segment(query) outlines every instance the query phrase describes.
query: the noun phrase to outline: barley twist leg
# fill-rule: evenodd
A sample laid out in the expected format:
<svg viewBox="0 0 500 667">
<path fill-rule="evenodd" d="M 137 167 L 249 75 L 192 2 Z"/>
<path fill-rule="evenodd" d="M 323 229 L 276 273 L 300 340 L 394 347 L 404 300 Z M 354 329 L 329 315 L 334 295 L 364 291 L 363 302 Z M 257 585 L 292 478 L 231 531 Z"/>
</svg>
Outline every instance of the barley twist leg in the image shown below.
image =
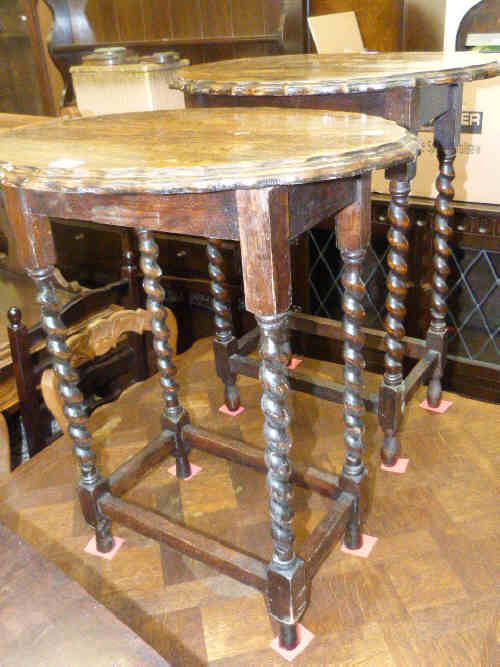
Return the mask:
<svg viewBox="0 0 500 667">
<path fill-rule="evenodd" d="M 363 418 L 364 407 L 362 397 L 363 381 L 362 374 L 365 364 L 362 351 L 364 340 L 361 326 L 365 313 L 362 303 L 365 289 L 361 276 L 361 266 L 366 253 L 365 249 L 358 250 L 340 250 L 345 265 L 342 280 L 344 290 L 343 301 L 343 319 L 344 341 L 343 353 L 344 363 L 344 420 L 345 424 L 344 437 L 346 454 L 341 476 L 353 484 L 359 486 L 366 472 L 362 458 L 364 425 Z M 360 517 L 359 498 L 352 516 L 346 527 L 345 543 L 348 548 L 355 549 L 361 547 Z"/>
<path fill-rule="evenodd" d="M 388 235 L 390 248 L 388 256 L 389 271 L 386 282 L 388 293 L 386 300 L 387 314 L 385 320 L 386 339 L 385 370 L 383 381 L 380 389 L 379 420 L 384 433 L 381 455 L 383 462 L 387 465 L 394 465 L 400 453 L 400 445 L 396 434 L 404 407 L 404 387 L 403 368 L 405 328 L 404 324 L 406 313 L 405 301 L 407 293 L 408 273 L 407 259 L 409 244 L 407 235 L 410 227 L 410 220 L 408 214 L 408 196 L 411 188 L 406 166 L 402 166 L 391 173 L 390 188 L 391 199 L 388 214 L 391 225 Z"/>
<path fill-rule="evenodd" d="M 58 390 L 64 404 L 63 409 L 69 423 L 68 432 L 73 442 L 73 450 L 78 462 L 80 471 L 79 494 L 82 510 L 86 520 L 95 528 L 97 549 L 101 552 L 108 552 L 114 547 L 110 520 L 101 513 L 98 504 L 99 497 L 110 490 L 107 481 L 101 477 L 96 465 L 96 456 L 91 446 L 91 438 L 87 424 L 88 420 L 86 408 L 83 397 L 78 387 L 78 372 L 71 364 L 71 351 L 66 342 L 66 328 L 61 319 L 53 281 L 53 267 L 33 270 L 29 273 L 36 284 L 37 300 L 41 307 L 41 323 L 47 337 L 47 350 L 52 357 L 53 369 L 59 381 Z"/>
<path fill-rule="evenodd" d="M 230 296 L 226 281 L 226 276 L 224 270 L 224 259 L 221 251 L 222 241 L 211 238 L 207 245 L 207 253 L 209 264 L 210 287 L 214 314 L 215 331 L 214 350 L 217 373 L 224 384 L 225 402 L 230 411 L 236 411 L 240 406 L 240 398 L 236 383 L 236 376 L 229 368 L 229 356 L 235 349 L 236 340 L 233 334 L 233 327 L 230 302 Z"/>
<path fill-rule="evenodd" d="M 187 478 L 191 473 L 187 448 L 183 442 L 182 431 L 183 426 L 188 422 L 188 417 L 179 400 L 178 393 L 178 385 L 174 378 L 178 370 L 172 362 L 173 351 L 169 343 L 169 332 L 166 322 L 166 311 L 164 305 L 165 293 L 161 285 L 161 269 L 157 261 L 158 255 L 158 247 L 151 231 L 141 227 L 138 231 L 140 258 L 140 266 L 144 275 L 143 286 L 147 296 L 147 308 L 152 314 L 153 346 L 156 354 L 160 378 L 160 384 L 163 390 L 164 411 L 162 417 L 162 423 L 164 427 L 173 431 L 177 437 L 173 454 L 176 460 L 176 474 L 178 478 Z"/>
<path fill-rule="evenodd" d="M 283 329 L 286 324 L 286 313 L 276 315 L 256 316 L 261 332 L 260 352 L 261 358 L 260 378 L 263 386 L 261 406 L 264 414 L 264 435 L 266 443 L 265 459 L 267 468 L 267 484 L 269 492 L 269 507 L 271 522 L 271 535 L 273 543 L 273 552 L 269 568 L 270 612 L 280 623 L 280 642 L 286 649 L 292 649 L 298 642 L 296 624 L 305 609 L 305 594 L 297 600 L 296 590 L 305 590 L 305 578 L 304 563 L 295 553 L 293 547 L 295 536 L 291 525 L 294 514 L 292 503 L 293 489 L 291 482 L 292 466 L 288 454 L 291 447 L 291 440 L 288 430 L 290 415 L 286 404 L 289 388 L 284 369 L 287 358 L 283 348 Z M 297 586 L 297 581 L 304 582 Z"/>
<path fill-rule="evenodd" d="M 453 147 L 444 148 L 438 147 L 438 153 L 440 172 L 436 181 L 436 186 L 438 193 L 435 203 L 434 232 L 434 255 L 433 260 L 434 268 L 432 284 L 431 311 L 431 321 L 428 334 L 428 341 L 433 339 L 441 342 L 442 356 L 444 356 L 444 342 L 446 335 L 447 327 L 446 323 L 448 286 L 447 281 L 450 271 L 448 262 L 451 252 L 449 242 L 453 233 L 450 223 L 454 213 L 453 206 L 454 190 L 452 184 L 455 174 L 453 165 L 457 150 Z M 427 398 L 429 405 L 436 407 L 440 402 L 442 389 L 441 382 L 444 364 L 444 358 L 435 367 L 427 392 Z"/>
</svg>

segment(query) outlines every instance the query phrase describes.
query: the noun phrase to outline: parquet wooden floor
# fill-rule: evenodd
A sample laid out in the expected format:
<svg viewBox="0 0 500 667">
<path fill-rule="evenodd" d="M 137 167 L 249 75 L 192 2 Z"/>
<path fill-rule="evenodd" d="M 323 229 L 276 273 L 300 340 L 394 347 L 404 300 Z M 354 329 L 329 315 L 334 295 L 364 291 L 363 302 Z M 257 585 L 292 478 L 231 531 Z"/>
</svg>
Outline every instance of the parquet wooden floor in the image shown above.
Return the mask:
<svg viewBox="0 0 500 667">
<path fill-rule="evenodd" d="M 448 666 L 499 664 L 497 629 L 499 620 L 496 566 L 498 562 L 498 455 L 500 412 L 497 406 L 449 395 L 454 405 L 443 415 L 426 412 L 417 406 L 425 394 L 422 388 L 408 407 L 401 435 L 404 453 L 411 459 L 405 475 L 380 471 L 378 455 L 380 436 L 374 416 L 367 415 L 366 454 L 370 477 L 371 501 L 363 530 L 379 539 L 368 560 L 345 554 L 336 546 L 313 582 L 311 602 L 302 622 L 317 636 L 295 665 Z M 83 553 L 91 534 L 75 500 L 76 471 L 68 439 L 62 438 L 13 473 L 9 485 L 1 490 L 0 519 L 84 587 L 174 665 L 268 666 L 287 664 L 268 647 L 275 632 L 260 594 L 201 564 L 116 525 L 115 533 L 127 540 L 112 562 Z M 190 526 L 267 558 L 270 552 L 264 475 L 194 450 L 191 461 L 203 467 L 203 473 L 182 484 L 168 474 L 169 460 L 128 493 L 128 498 L 141 505 L 153 507 Z M 259 382 L 244 377 L 239 382 L 246 411 L 236 419 L 217 412 L 223 394 L 214 374 L 210 342 L 203 339 L 178 359 L 181 396 L 195 423 L 263 447 Z M 118 402 L 95 411 L 90 423 L 104 471 L 111 471 L 156 433 L 160 407 L 157 376 L 128 389 Z M 295 458 L 337 471 L 343 459 L 342 408 L 300 393 L 291 393 Z M 328 507 L 326 498 L 297 489 L 295 527 L 299 543 Z M 340 366 L 306 360 L 302 367 L 340 379 Z M 367 385 L 375 389 L 380 377 L 367 374 Z"/>
</svg>

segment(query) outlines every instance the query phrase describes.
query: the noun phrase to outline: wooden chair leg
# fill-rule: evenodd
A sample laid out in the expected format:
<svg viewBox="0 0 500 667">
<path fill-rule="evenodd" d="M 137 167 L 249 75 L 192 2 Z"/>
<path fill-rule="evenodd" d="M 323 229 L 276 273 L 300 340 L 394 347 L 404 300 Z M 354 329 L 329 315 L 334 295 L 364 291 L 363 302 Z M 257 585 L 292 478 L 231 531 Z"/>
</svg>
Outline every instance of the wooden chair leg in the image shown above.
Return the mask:
<svg viewBox="0 0 500 667">
<path fill-rule="evenodd" d="M 10 473 L 11 466 L 10 463 L 10 440 L 7 422 L 4 415 L 0 411 L 0 485 L 5 481 L 6 481 Z"/>
<path fill-rule="evenodd" d="M 26 325 L 22 321 L 22 314 L 19 308 L 11 307 L 8 312 L 9 323 L 7 328 L 19 403 L 20 414 L 23 424 L 29 457 L 33 456 L 43 447 L 43 440 L 40 427 L 40 406 L 38 400 L 36 380 L 30 355 L 28 332 Z"/>
</svg>

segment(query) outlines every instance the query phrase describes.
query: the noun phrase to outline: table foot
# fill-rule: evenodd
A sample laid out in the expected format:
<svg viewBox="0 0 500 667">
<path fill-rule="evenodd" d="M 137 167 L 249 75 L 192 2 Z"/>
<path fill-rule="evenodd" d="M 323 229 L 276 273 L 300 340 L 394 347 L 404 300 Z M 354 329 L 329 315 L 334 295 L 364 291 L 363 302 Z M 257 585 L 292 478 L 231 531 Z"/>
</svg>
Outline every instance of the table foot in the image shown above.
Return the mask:
<svg viewBox="0 0 500 667">
<path fill-rule="evenodd" d="M 292 624 L 280 623 L 279 636 L 279 646 L 282 648 L 290 651 L 295 649 L 299 642 L 299 635 L 297 625 L 297 623 Z"/>
<path fill-rule="evenodd" d="M 344 544 L 347 549 L 352 550 L 357 550 L 361 548 L 363 543 L 360 521 L 359 503 L 356 503 L 357 506 L 353 513 L 353 515 L 347 523 L 344 536 Z"/>
<path fill-rule="evenodd" d="M 384 465 L 388 467 L 392 467 L 396 464 L 399 458 L 401 450 L 399 440 L 396 435 L 388 433 L 387 432 L 384 436 L 383 442 L 381 450 L 381 459 Z"/>
<path fill-rule="evenodd" d="M 111 530 L 111 521 L 105 517 L 101 517 L 98 521 L 95 528 L 96 548 L 99 553 L 107 553 L 113 550 L 115 545 L 114 539 Z"/>
<path fill-rule="evenodd" d="M 429 383 L 427 390 L 427 401 L 430 406 L 434 408 L 438 407 L 441 400 L 442 390 L 441 380 L 437 378 L 433 378 Z"/>
</svg>

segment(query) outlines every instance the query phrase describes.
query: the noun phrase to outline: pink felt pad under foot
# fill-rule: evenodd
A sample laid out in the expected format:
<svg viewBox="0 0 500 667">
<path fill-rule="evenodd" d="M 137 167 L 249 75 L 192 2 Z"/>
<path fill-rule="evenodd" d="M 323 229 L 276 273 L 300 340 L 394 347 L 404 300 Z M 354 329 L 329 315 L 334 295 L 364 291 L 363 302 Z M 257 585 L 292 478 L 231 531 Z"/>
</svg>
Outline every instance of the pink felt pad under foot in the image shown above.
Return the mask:
<svg viewBox="0 0 500 667">
<path fill-rule="evenodd" d="M 442 399 L 437 407 L 433 407 L 428 404 L 427 400 L 424 400 L 421 404 L 420 402 L 420 407 L 436 413 L 444 413 L 449 409 L 453 402 Z"/>
<path fill-rule="evenodd" d="M 382 463 L 381 466 L 381 470 L 390 472 L 394 473 L 403 474 L 406 472 L 408 466 L 409 460 L 408 458 L 399 458 L 393 466 L 387 466 Z"/>
<path fill-rule="evenodd" d="M 237 410 L 233 411 L 230 410 L 226 404 L 223 404 L 223 405 L 219 407 L 219 411 L 224 414 L 226 414 L 230 416 L 237 416 L 242 413 L 245 409 L 245 407 L 240 405 L 240 406 Z"/>
<path fill-rule="evenodd" d="M 279 636 L 275 637 L 270 643 L 270 647 L 278 653 L 285 659 L 290 662 L 304 651 L 313 639 L 315 635 L 302 625 L 300 622 L 297 626 L 297 630 L 299 641 L 298 645 L 292 650 L 288 650 L 280 646 L 279 640 Z"/>
<path fill-rule="evenodd" d="M 364 558 L 367 558 L 370 554 L 375 545 L 379 538 L 363 534 L 362 535 L 362 544 L 361 548 L 357 549 L 349 549 L 343 544 L 340 550 L 348 554 Z"/>
<path fill-rule="evenodd" d="M 109 560 L 113 559 L 116 554 L 125 541 L 123 538 L 118 537 L 114 536 L 113 538 L 114 544 L 113 549 L 108 552 L 104 553 L 98 551 L 96 545 L 96 539 L 94 535 L 91 539 L 87 545 L 84 550 L 87 553 Z"/>
<path fill-rule="evenodd" d="M 190 480 L 203 470 L 202 469 L 202 468 L 192 463 L 189 463 L 191 472 L 191 474 L 187 477 L 179 480 L 184 482 Z M 175 464 L 168 468 L 168 472 L 173 476 L 175 477 L 176 475 L 176 466 Z"/>
<path fill-rule="evenodd" d="M 287 369 L 294 370 L 301 364 L 303 360 L 298 358 L 292 357 L 290 362 L 289 363 L 286 367 Z"/>
</svg>

